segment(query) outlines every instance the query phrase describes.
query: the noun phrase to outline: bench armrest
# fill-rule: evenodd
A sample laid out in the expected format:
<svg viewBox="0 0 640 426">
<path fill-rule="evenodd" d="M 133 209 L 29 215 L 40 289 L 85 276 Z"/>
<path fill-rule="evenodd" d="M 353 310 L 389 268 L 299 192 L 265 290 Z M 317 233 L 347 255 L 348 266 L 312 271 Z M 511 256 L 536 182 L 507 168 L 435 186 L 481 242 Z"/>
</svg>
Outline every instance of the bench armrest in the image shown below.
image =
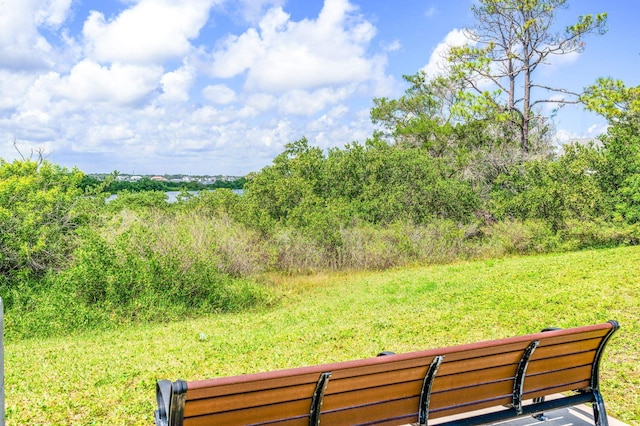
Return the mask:
<svg viewBox="0 0 640 426">
<path fill-rule="evenodd" d="M 156 426 L 182 426 L 183 420 L 185 397 L 187 386 L 187 382 L 180 380 L 173 382 L 166 380 L 157 381 L 156 390 L 156 397 L 158 408 L 154 413 L 154 417 Z"/>
</svg>

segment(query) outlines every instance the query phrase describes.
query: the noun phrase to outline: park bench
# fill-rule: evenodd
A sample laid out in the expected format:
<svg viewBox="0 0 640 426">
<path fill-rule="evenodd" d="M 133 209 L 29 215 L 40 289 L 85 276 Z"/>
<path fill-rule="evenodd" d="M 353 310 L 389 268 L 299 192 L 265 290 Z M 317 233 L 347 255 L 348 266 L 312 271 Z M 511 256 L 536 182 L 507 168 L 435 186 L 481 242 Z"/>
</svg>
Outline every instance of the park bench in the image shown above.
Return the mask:
<svg viewBox="0 0 640 426">
<path fill-rule="evenodd" d="M 415 424 L 424 425 L 436 418 L 448 425 L 473 425 L 496 422 L 528 415 L 540 415 L 546 411 L 589 403 L 593 406 L 595 425 L 608 425 L 603 398 L 599 390 L 599 367 L 605 345 L 619 325 L 615 320 L 606 323 L 568 329 L 550 329 L 535 334 L 402 354 L 382 353 L 386 355 L 366 359 L 190 382 L 162 380 L 157 383 L 156 394 L 158 406 L 155 415 L 156 426 L 237 425 L 253 424 L 284 425 L 346 425 L 365 424 L 388 425 Z M 499 407 L 492 412 L 476 411 L 490 407 Z M 563 392 L 559 399 L 544 398 Z"/>
</svg>

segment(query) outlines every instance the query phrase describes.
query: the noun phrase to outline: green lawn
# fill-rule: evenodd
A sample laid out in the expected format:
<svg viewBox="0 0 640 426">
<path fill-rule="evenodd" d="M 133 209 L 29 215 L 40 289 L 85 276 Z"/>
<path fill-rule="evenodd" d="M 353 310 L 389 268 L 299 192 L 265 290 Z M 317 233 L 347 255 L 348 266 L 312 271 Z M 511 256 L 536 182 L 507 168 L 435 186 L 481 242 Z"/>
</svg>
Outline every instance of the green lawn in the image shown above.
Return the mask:
<svg viewBox="0 0 640 426">
<path fill-rule="evenodd" d="M 366 273 L 286 278 L 278 278 L 277 289 L 284 296 L 275 307 L 265 311 L 220 315 L 164 325 L 145 326 L 46 340 L 6 341 L 6 388 L 7 424 L 69 424 L 152 425 L 155 405 L 155 379 L 200 379 L 373 356 L 382 350 L 402 352 L 504 337 L 537 331 L 547 326 L 570 327 L 617 319 L 622 326 L 608 346 L 602 367 L 603 393 L 610 414 L 629 424 L 640 425 L 640 246 L 563 254 L 484 261 Z"/>
</svg>

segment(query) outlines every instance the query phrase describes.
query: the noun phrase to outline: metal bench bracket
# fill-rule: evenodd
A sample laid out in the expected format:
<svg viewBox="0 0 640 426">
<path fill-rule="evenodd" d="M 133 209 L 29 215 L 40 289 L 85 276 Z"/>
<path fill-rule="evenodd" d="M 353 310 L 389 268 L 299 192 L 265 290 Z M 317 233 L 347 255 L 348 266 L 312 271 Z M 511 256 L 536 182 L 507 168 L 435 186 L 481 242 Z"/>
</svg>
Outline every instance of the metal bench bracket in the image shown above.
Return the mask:
<svg viewBox="0 0 640 426">
<path fill-rule="evenodd" d="M 518 415 L 522 415 L 523 411 L 522 406 L 522 397 L 525 377 L 530 358 L 539 344 L 539 339 L 530 343 L 523 353 L 523 354 L 519 363 L 516 374 L 514 378 L 514 383 L 512 399 L 512 405 L 515 409 Z"/>
<path fill-rule="evenodd" d="M 431 394 L 431 388 L 438 369 L 444 358 L 444 356 L 436 356 L 432 361 L 425 376 L 421 393 L 418 417 L 418 424 L 421 426 L 426 426 L 428 421 L 430 396 Z"/>
<path fill-rule="evenodd" d="M 324 395 L 329 380 L 332 374 L 331 372 L 326 372 L 321 374 L 317 383 L 312 399 L 310 411 L 309 422 L 309 426 L 318 426 L 320 423 L 320 413 Z"/>
</svg>

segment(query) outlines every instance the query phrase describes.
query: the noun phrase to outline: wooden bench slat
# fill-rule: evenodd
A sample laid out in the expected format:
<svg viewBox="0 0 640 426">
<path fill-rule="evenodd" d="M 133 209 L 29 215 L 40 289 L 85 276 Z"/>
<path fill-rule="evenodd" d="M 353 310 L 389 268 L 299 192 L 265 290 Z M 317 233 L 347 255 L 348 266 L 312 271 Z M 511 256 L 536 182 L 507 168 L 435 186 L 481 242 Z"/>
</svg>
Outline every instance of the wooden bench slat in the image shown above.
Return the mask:
<svg viewBox="0 0 640 426">
<path fill-rule="evenodd" d="M 417 420 L 418 397 L 386 401 L 381 403 L 349 408 L 348 410 L 324 411 L 321 418 L 321 423 L 338 426 L 349 426 L 357 424 L 364 424 L 391 417 L 396 419 L 397 423 L 391 424 L 406 424 Z"/>
<path fill-rule="evenodd" d="M 555 357 L 561 355 L 591 351 L 595 351 L 598 347 L 602 339 L 598 339 L 580 340 L 568 343 L 565 343 L 540 347 L 535 351 L 532 357 L 532 360 L 538 359 Z"/>
<path fill-rule="evenodd" d="M 449 389 L 444 391 L 432 392 L 431 399 L 430 409 L 435 410 L 451 406 L 456 406 L 474 402 L 482 403 L 486 400 L 492 400 L 506 396 L 509 396 L 509 403 L 513 389 L 513 380 L 505 379 L 501 381 L 471 385 L 460 388 Z M 435 386 L 438 380 L 436 379 Z"/>
<path fill-rule="evenodd" d="M 414 382 L 402 383 L 386 386 L 370 388 L 330 395 L 325 395 L 323 406 L 323 412 L 344 409 L 353 406 L 357 406 L 370 404 L 378 402 L 382 403 L 398 399 L 416 399 L 416 405 L 412 409 L 417 411 L 417 398 L 419 397 L 422 383 L 420 380 Z"/>
<path fill-rule="evenodd" d="M 581 382 L 587 380 L 591 377 L 592 368 L 591 365 L 577 367 L 537 374 L 526 377 L 524 389 L 524 393 L 533 391 L 537 389 L 543 389 L 548 386 L 548 383 L 552 383 L 558 386 L 561 385 Z"/>
<path fill-rule="evenodd" d="M 262 425 L 285 426 L 308 426 L 309 422 L 308 418 L 286 419 L 281 420 L 281 421 L 257 423 L 251 423 L 251 421 L 244 421 L 233 418 L 220 418 L 208 416 L 201 417 L 185 419 L 183 425 L 184 426 L 201 426 L 224 425 L 232 425 L 236 426 L 243 425 L 254 425 L 258 424 Z"/>
<path fill-rule="evenodd" d="M 591 351 L 583 352 L 562 356 L 558 356 L 551 358 L 547 358 L 532 360 L 529 364 L 527 371 L 527 377 L 546 371 L 550 371 L 564 369 L 576 366 L 589 365 L 593 363 L 595 355 L 595 350 Z"/>
<path fill-rule="evenodd" d="M 480 401 L 474 401 L 473 403 L 461 404 L 433 404 L 429 414 L 429 419 L 435 419 L 452 415 L 498 406 L 506 406 L 510 404 L 512 400 L 511 394 L 491 399 L 484 399 Z"/>
<path fill-rule="evenodd" d="M 578 382 L 561 384 L 556 384 L 543 388 L 529 391 L 525 391 L 523 395 L 525 399 L 530 399 L 557 394 L 562 392 L 573 391 L 580 389 L 588 388 L 590 383 L 589 380 L 583 380 Z"/>
<path fill-rule="evenodd" d="M 540 348 L 549 345 L 558 345 L 558 344 L 574 342 L 582 340 L 599 339 L 607 335 L 611 328 L 605 328 L 585 327 L 585 330 L 573 333 L 562 333 L 570 329 L 565 329 L 554 331 L 539 333 L 540 339 Z"/>
<path fill-rule="evenodd" d="M 306 400 L 308 405 L 315 388 L 315 383 L 310 385 L 303 385 L 249 392 L 245 394 L 237 394 L 227 395 L 216 398 L 208 398 L 187 400 L 185 406 L 185 417 L 196 416 L 208 413 L 217 413 L 251 407 L 259 407 L 265 405 L 276 404 L 289 401 L 302 400 Z"/>
<path fill-rule="evenodd" d="M 226 395 L 241 394 L 249 392 L 258 389 L 273 389 L 281 387 L 285 387 L 305 385 L 315 385 L 318 379 L 319 373 L 311 373 L 300 376 L 290 376 L 268 379 L 263 379 L 258 377 L 254 380 L 245 380 L 239 383 L 217 386 L 214 382 L 209 386 L 192 387 L 194 382 L 189 382 L 188 387 L 187 400 L 192 400 L 205 398 L 218 397 Z M 250 375 L 246 375 L 247 379 L 254 374 Z"/>
<path fill-rule="evenodd" d="M 457 374 L 443 375 L 437 375 L 432 387 L 432 393 L 440 392 L 444 390 L 468 387 L 481 382 L 492 382 L 502 380 L 514 380 L 517 365 L 509 364 L 511 365 L 501 366 L 475 371 L 469 371 Z"/>
<path fill-rule="evenodd" d="M 293 417 L 300 417 L 302 420 L 302 424 L 308 424 L 310 401 L 306 400 L 295 401 L 278 404 L 274 404 L 212 414 L 190 417 L 185 416 L 185 425 L 211 425 L 213 424 L 226 425 L 257 424 L 274 422 L 284 420 Z M 295 419 L 295 423 L 299 423 L 299 419 Z"/>
<path fill-rule="evenodd" d="M 523 351 L 527 345 L 521 345 L 522 347 L 518 350 L 490 355 L 476 357 L 456 358 L 445 356 L 444 361 L 437 372 L 439 376 L 454 374 L 475 370 L 480 371 L 487 368 L 491 368 L 496 366 L 517 365 L 522 355 Z"/>
<path fill-rule="evenodd" d="M 332 376 L 330 383 L 325 392 L 325 398 L 334 394 L 340 394 L 346 391 L 354 391 L 366 389 L 410 382 L 417 382 L 421 383 L 427 371 L 427 366 L 421 366 L 402 370 L 398 370 L 355 377 L 341 378 L 335 378 Z"/>
</svg>

